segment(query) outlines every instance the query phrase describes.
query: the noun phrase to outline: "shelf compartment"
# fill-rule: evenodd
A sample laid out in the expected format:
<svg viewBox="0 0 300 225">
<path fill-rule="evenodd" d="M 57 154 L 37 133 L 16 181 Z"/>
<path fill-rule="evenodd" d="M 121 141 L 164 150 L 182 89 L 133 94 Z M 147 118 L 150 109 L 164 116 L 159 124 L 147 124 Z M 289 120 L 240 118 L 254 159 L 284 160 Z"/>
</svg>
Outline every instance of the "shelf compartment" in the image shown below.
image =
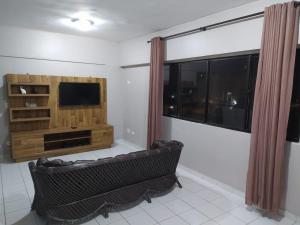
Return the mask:
<svg viewBox="0 0 300 225">
<path fill-rule="evenodd" d="M 82 146 L 91 145 L 91 138 L 85 138 L 83 139 L 71 140 L 67 141 L 53 142 L 48 143 L 44 143 L 44 150 L 46 151 L 57 150 L 61 150 L 61 149 L 77 147 Z"/>
<path fill-rule="evenodd" d="M 45 134 L 44 137 L 44 147 L 45 151 L 56 150 L 67 148 L 77 147 L 79 146 L 90 145 L 91 143 L 91 130 L 82 130 L 84 131 L 65 132 L 59 133 Z"/>
<path fill-rule="evenodd" d="M 76 130 L 74 131 L 63 132 L 57 133 L 45 134 L 44 139 L 45 142 L 52 141 L 56 140 L 55 141 L 68 139 L 82 137 L 90 137 L 91 135 L 91 130 L 86 130 L 76 131 Z"/>
<path fill-rule="evenodd" d="M 10 109 L 10 121 L 13 122 L 18 122 L 35 121 L 50 120 L 51 115 L 50 114 L 50 108 L 48 107 L 36 107 L 34 108 L 16 107 Z"/>
<path fill-rule="evenodd" d="M 47 143 L 62 142 L 67 141 L 78 140 L 82 139 L 91 138 L 91 136 L 84 136 L 82 137 L 70 138 L 64 139 L 54 140 L 46 141 L 43 143 Z"/>
<path fill-rule="evenodd" d="M 50 86 L 49 84 L 35 83 L 11 83 L 9 86 L 9 96 L 13 97 L 24 96 L 49 96 L 50 92 Z M 27 94 L 25 95 L 22 94 L 20 90 L 21 87 L 26 90 Z"/>
</svg>

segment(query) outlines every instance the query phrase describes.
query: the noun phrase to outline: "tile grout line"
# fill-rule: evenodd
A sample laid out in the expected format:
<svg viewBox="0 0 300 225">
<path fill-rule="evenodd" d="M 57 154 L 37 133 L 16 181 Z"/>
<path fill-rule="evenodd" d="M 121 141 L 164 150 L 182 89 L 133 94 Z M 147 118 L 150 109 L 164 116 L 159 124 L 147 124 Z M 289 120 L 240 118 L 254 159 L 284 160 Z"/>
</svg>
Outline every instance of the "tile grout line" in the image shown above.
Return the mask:
<svg viewBox="0 0 300 225">
<path fill-rule="evenodd" d="M 235 203 L 225 196 L 226 195 L 220 194 L 223 195 L 212 200 L 208 200 L 203 198 L 200 196 L 199 196 L 201 199 L 214 206 L 220 210 L 222 211 L 222 215 L 220 215 L 216 217 L 212 218 L 209 217 L 200 211 L 195 207 L 193 206 L 183 199 L 176 197 L 177 198 L 181 200 L 190 206 L 195 210 L 202 215 L 206 216 L 209 220 L 206 222 L 212 221 L 218 224 L 216 220 L 215 220 L 217 217 L 224 216 L 224 215 L 229 214 L 239 221 L 247 225 L 248 224 L 252 223 L 258 219 L 260 218 L 257 218 L 254 220 L 248 223 L 247 223 L 243 221 L 239 218 L 232 214 L 230 213 L 234 210 L 242 206 L 239 206 L 241 205 Z M 213 203 L 213 201 L 220 199 L 223 198 L 224 198 L 234 203 L 236 207 L 235 207 L 228 211 L 225 211 Z M 201 191 L 193 192 L 189 190 L 192 194 L 197 194 Z M 180 217 L 180 213 L 179 215 L 175 214 L 176 215 Z M 203 187 L 208 188 L 210 187 L 205 187 L 205 186 Z M 196 183 L 199 185 L 202 185 L 200 184 Z"/>
<path fill-rule="evenodd" d="M 169 210 L 175 215 L 168 218 L 164 219 L 160 221 L 158 221 L 154 218 L 144 209 L 140 207 L 141 209 L 145 211 L 145 213 L 149 215 L 152 218 L 159 224 L 161 224 L 161 222 L 163 222 L 177 216 L 178 217 L 182 220 L 189 225 L 189 223 L 184 220 L 180 215 L 182 213 L 188 212 L 189 210 L 184 211 L 179 214 L 174 212 L 167 206 L 165 205 L 168 203 L 176 200 L 180 200 L 182 201 L 191 207 L 191 209 L 194 209 L 195 210 L 202 215 L 208 218 L 208 219 L 209 220 L 204 223 L 211 221 L 212 221 L 214 220 L 205 215 L 201 212 L 200 212 L 194 207 L 183 200 L 179 198 L 176 196 L 175 195 L 176 199 L 168 201 L 169 202 L 163 203 L 159 202 L 161 205 L 165 207 Z M 151 204 L 150 202 L 149 204 Z"/>
<path fill-rule="evenodd" d="M 32 212 L 31 208 L 32 204 L 29 194 L 29 192 L 28 192 L 24 176 L 23 175 L 22 170 L 21 166 L 22 168 L 22 164 L 18 164 L 18 166 L 17 164 L 19 172 L 21 175 L 21 179 L 22 177 L 23 182 L 27 195 L 30 205 L 30 212 Z M 38 225 L 37 222 L 36 218 L 34 218 L 34 223 L 37 225 Z M 29 170 L 28 166 L 27 167 Z"/>
<path fill-rule="evenodd" d="M 120 216 L 124 219 L 126 223 L 130 225 L 129 221 L 119 212 Z M 100 225 L 100 224 L 99 223 L 99 225 Z"/>
<path fill-rule="evenodd" d="M 156 221 L 156 224 L 161 224 L 159 223 L 163 221 L 169 219 L 172 217 L 162 220 L 162 221 L 158 221 L 145 210 L 144 208 L 140 207 L 143 211 L 155 221 Z M 149 203 L 145 200 L 146 203 L 148 204 L 152 204 L 152 201 L 153 197 L 151 200 L 151 203 Z"/>
<path fill-rule="evenodd" d="M 177 168 L 178 171 L 177 171 L 180 176 L 186 177 L 201 185 L 205 186 L 208 188 L 221 193 L 223 196 L 227 196 L 226 198 L 230 200 L 232 199 L 228 196 L 231 196 L 241 198 L 241 193 L 244 197 L 244 193 L 239 191 L 238 190 L 219 181 L 215 179 L 209 177 L 194 170 L 179 164 Z M 297 224 L 297 216 L 285 210 L 283 210 L 283 214 L 281 216 L 282 218 L 286 218 L 292 221 L 292 225 Z M 286 213 L 293 215 L 291 216 L 287 216 Z"/>
<path fill-rule="evenodd" d="M 246 225 L 250 224 L 254 222 L 259 219 L 260 219 L 259 217 L 248 223 L 243 221 L 242 220 L 231 213 L 234 210 L 242 206 L 238 204 L 237 204 L 229 198 L 227 198 L 229 197 L 223 194 L 225 193 L 219 193 L 223 196 L 218 197 L 215 199 L 211 200 L 207 200 L 199 196 L 200 198 L 206 201 L 210 204 L 211 204 L 223 212 L 223 214 L 214 218 L 209 218 L 209 217 L 205 215 L 207 217 L 212 221 L 218 224 L 218 223 L 215 219 L 218 217 L 223 216 L 227 214 L 229 214 Z M 234 203 L 237 206 L 232 209 L 228 211 L 225 211 L 217 206 L 217 205 L 213 203 L 216 199 L 217 200 L 222 198 L 224 198 Z M 182 199 L 185 202 L 194 208 L 196 211 L 202 213 L 200 214 L 204 214 L 196 208 L 195 208 L 187 202 Z M 209 189 L 210 188 L 203 185 L 193 180 L 195 182 L 199 185 L 200 185 L 204 186 L 204 187 Z M 196 192 L 192 192 L 189 190 L 187 190 L 194 194 L 197 194 L 201 191 Z M 212 191 L 219 192 L 215 190 L 214 190 Z"/>
<path fill-rule="evenodd" d="M 18 166 L 18 169 L 21 175 L 23 182 L 27 195 L 28 198 L 31 206 L 32 203 L 29 195 L 29 193 L 27 189 L 26 183 L 22 173 L 22 168 L 20 168 L 20 165 L 16 165 Z"/>
<path fill-rule="evenodd" d="M 217 224 L 221 224 L 214 219 L 225 215 L 229 215 L 242 222 L 244 225 L 249 225 L 254 223 L 262 217 L 258 217 L 250 222 L 245 222 L 240 219 L 233 214 L 232 215 L 232 211 L 238 208 L 243 208 L 244 205 L 239 202 L 238 199 L 231 198 L 230 199 L 231 195 L 224 195 L 222 192 L 221 195 L 216 198 L 212 200 L 207 200 L 199 195 L 198 196 L 206 202 L 212 205 L 221 210 L 223 214 L 214 218 L 210 218 L 200 211 L 195 207 L 191 205 L 188 201 L 185 201 L 184 192 L 181 198 L 176 195 L 174 195 L 174 199 L 160 202 L 158 199 L 159 206 L 165 207 L 172 212 L 173 215 L 168 218 L 158 221 L 148 213 L 147 208 L 146 209 L 138 205 L 141 205 L 139 204 L 134 207 L 139 207 L 142 211 L 139 213 L 145 212 L 149 216 L 155 221 L 154 225 L 159 225 L 165 221 L 176 217 L 177 216 L 183 221 L 188 224 L 190 224 L 185 220 L 180 215 L 191 210 L 195 210 L 202 215 L 206 216 L 209 220 L 203 223 L 214 222 Z M 190 209 L 183 212 L 178 213 L 174 213 L 166 204 L 170 202 L 175 200 L 179 200 L 185 203 L 191 207 Z M 228 211 L 224 211 L 220 206 L 220 208 L 212 202 L 219 199 L 224 198 L 234 203 L 236 206 Z M 26 173 L 22 173 L 23 169 L 27 166 L 22 164 L 17 164 L 18 172 L 21 173 L 22 180 L 25 186 L 26 192 L 28 196 L 29 200 L 30 200 L 29 194 L 29 190 L 26 185 L 26 181 L 28 181 Z M 3 186 L 4 188 L 3 180 L 6 179 L 2 176 L 3 174 L 3 169 L 0 165 L 0 174 L 1 176 L 0 180 L 2 188 L 2 195 L 3 199 L 4 213 L 5 222 L 7 225 L 6 219 L 4 195 L 4 191 Z M 209 190 L 219 193 L 219 192 L 198 182 L 191 178 L 187 177 L 197 184 L 203 186 Z M 126 224 L 131 225 L 127 219 L 119 212 L 118 212 L 123 219 Z M 197 194 L 202 191 L 196 191 L 193 188 L 194 192 L 190 191 L 189 189 L 185 188 L 189 193 L 193 194 Z M 291 225 L 296 225 L 296 221 L 292 220 Z M 94 217 L 96 224 L 100 225 L 100 221 L 98 222 Z M 129 218 L 136 216 L 138 213 L 135 214 L 128 217 Z M 34 219 L 34 223 L 38 225 L 38 221 Z M 211 199 L 211 195 L 208 195 L 209 199 Z M 114 224 L 114 222 L 108 224 Z M 143 201 L 142 203 L 147 201 Z"/>
</svg>

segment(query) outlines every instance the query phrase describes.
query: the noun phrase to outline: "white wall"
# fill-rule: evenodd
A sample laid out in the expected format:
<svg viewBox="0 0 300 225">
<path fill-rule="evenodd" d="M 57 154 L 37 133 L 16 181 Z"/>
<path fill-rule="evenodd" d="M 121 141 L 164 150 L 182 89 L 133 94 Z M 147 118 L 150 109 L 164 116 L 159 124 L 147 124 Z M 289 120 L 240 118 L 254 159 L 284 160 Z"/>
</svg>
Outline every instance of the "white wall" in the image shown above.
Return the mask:
<svg viewBox="0 0 300 225">
<path fill-rule="evenodd" d="M 118 43 L 104 41 L 97 39 L 87 38 L 40 31 L 23 29 L 8 27 L 0 27 L 1 32 L 0 39 L 0 128 L 0 145 L 2 150 L 7 149 L 8 135 L 8 118 L 6 106 L 6 90 L 4 84 L 4 75 L 8 73 L 18 73 L 22 74 L 26 73 L 35 74 L 53 75 L 76 76 L 95 76 L 107 78 L 108 106 L 108 122 L 114 126 L 116 139 L 122 137 L 123 122 L 122 105 L 122 80 L 120 75 L 118 47 Z M 30 59 L 25 59 L 25 58 L 41 58 L 45 59 L 91 63 L 89 64 Z M 18 57 L 26 57 L 24 58 L 19 58 L 3 57 L 2 55 Z"/>
<path fill-rule="evenodd" d="M 128 69 L 124 70 L 122 75 L 123 85 L 123 97 L 124 101 L 123 116 L 124 120 L 123 127 L 123 138 L 139 146 L 146 146 L 147 142 L 147 138 L 145 134 L 145 130 L 147 130 L 147 117 L 146 120 L 144 116 L 148 114 L 148 108 L 149 76 L 148 78 L 149 71 L 149 67 L 141 67 L 137 68 Z"/>
<path fill-rule="evenodd" d="M 242 191 L 245 191 L 245 184 L 249 153 L 250 135 L 246 133 L 175 119 L 164 117 L 164 136 L 168 139 L 176 139 L 181 141 L 185 144 L 180 162 L 185 166 L 211 177 Z M 208 31 L 166 41 L 166 60 L 189 58 L 247 50 L 259 49 L 263 23 L 263 18 L 252 20 Z M 265 6 L 284 1 L 276 0 L 263 0 L 232 9 L 216 14 L 157 33 L 124 42 L 121 43 L 120 63 L 122 66 L 148 63 L 150 58 L 150 45 L 145 42 L 155 36 L 164 36 L 180 32 L 229 19 L 261 11 Z M 293 143 L 288 147 L 287 154 L 287 158 L 289 162 L 287 173 L 288 180 L 287 185 L 286 209 L 300 217 L 300 197 L 299 193 L 300 187 L 300 143 Z M 142 110 L 130 111 L 130 118 L 140 118 L 137 120 L 128 119 L 127 115 L 124 115 L 124 129 L 134 127 L 135 130 L 144 131 L 142 136 L 146 136 L 146 128 L 143 122 L 147 120 L 147 113 Z M 137 81 L 142 80 L 141 86 L 144 87 L 144 80 L 148 81 L 148 75 L 149 67 L 143 69 L 139 68 L 123 69 L 122 74 L 131 74 L 131 79 Z M 132 86 L 135 90 L 130 89 L 131 92 L 141 96 L 146 96 L 147 88 L 143 89 L 137 84 Z M 135 108 L 135 101 L 126 101 L 127 108 Z M 140 144 L 139 140 L 124 135 L 124 137 L 136 144 Z M 124 97 L 128 91 L 127 87 L 124 91 Z"/>
</svg>

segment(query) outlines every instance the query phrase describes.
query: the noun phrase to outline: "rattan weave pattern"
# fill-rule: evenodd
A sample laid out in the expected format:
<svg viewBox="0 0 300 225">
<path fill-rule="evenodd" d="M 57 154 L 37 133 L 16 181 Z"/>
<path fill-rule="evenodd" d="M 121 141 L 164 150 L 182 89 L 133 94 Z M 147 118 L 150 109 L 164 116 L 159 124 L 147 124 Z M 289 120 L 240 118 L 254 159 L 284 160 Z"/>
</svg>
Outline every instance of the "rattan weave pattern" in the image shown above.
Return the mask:
<svg viewBox="0 0 300 225">
<path fill-rule="evenodd" d="M 100 214 L 106 215 L 111 211 L 129 207 L 138 203 L 145 199 L 150 201 L 151 197 L 159 195 L 172 189 L 173 185 L 178 181 L 175 174 L 181 151 L 183 144 L 179 142 L 175 141 L 166 142 L 162 141 L 156 141 L 152 146 L 152 150 L 148 150 L 117 156 L 113 158 L 101 159 L 95 161 L 65 162 L 51 164 L 51 161 L 44 159 L 39 160 L 37 165 L 30 161 L 29 166 L 34 183 L 35 189 L 35 196 L 32 208 L 36 210 L 39 215 L 46 216 L 49 224 L 76 224 L 84 222 Z"/>
</svg>

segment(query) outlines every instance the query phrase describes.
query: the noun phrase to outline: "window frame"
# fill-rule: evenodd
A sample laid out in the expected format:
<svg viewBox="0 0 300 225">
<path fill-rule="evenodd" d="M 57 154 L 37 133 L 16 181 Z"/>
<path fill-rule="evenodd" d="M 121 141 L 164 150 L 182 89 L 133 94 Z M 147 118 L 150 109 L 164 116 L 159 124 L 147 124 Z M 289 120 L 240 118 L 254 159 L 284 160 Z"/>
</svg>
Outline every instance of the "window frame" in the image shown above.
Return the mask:
<svg viewBox="0 0 300 225">
<path fill-rule="evenodd" d="M 250 128 L 249 130 L 247 123 L 248 125 L 249 103 L 250 102 L 249 95 L 249 88 L 251 72 L 251 67 L 250 69 L 251 61 L 251 54 L 247 54 L 245 55 L 240 55 L 224 57 L 211 59 L 209 61 L 209 69 L 211 68 L 211 61 L 214 60 L 221 60 L 233 58 L 238 57 L 247 57 L 247 68 L 248 66 L 247 73 L 247 98 L 244 110 L 245 110 L 245 117 L 244 122 L 243 124 L 244 128 L 238 128 L 226 125 L 224 125 L 208 121 L 208 113 L 209 103 L 208 101 L 209 97 L 209 93 L 210 87 L 209 89 L 209 84 L 208 82 L 207 91 L 207 95 L 206 118 L 206 124 L 213 126 L 215 126 L 232 130 L 241 131 L 245 132 L 250 133 Z M 210 83 L 211 74 L 210 71 L 208 71 L 208 79 Z"/>
<path fill-rule="evenodd" d="M 255 83 L 252 82 L 254 78 L 256 79 L 255 71 L 253 68 L 253 61 L 255 57 L 259 57 L 259 50 L 252 50 L 246 51 L 233 53 L 229 53 L 211 56 L 203 57 L 191 58 L 183 60 L 178 60 L 168 61 L 163 65 L 177 64 L 178 68 L 177 83 L 177 92 L 176 90 L 177 98 L 177 111 L 176 115 L 169 115 L 163 112 L 163 116 L 197 123 L 223 128 L 231 130 L 243 132 L 247 133 L 251 133 L 251 105 L 253 103 L 254 99 Z M 247 66 L 248 66 L 247 77 L 247 97 L 245 107 L 245 111 L 244 128 L 240 129 L 235 127 L 211 122 L 208 121 L 208 109 L 209 91 L 210 78 L 211 74 L 210 71 L 211 61 L 215 59 L 226 59 L 236 57 L 248 57 L 248 61 Z M 181 91 L 181 64 L 189 62 L 196 62 L 198 61 L 207 61 L 206 82 L 206 96 L 205 111 L 204 120 L 200 120 L 191 118 L 184 117 L 179 113 L 182 112 L 181 105 L 181 99 L 180 95 Z M 287 140 L 294 142 L 300 142 L 300 129 L 298 132 L 298 140 L 293 139 L 289 140 L 287 136 Z M 300 44 L 297 49 L 300 51 Z M 171 73 L 169 78 L 171 80 Z M 254 87 L 251 86 L 254 85 Z"/>
</svg>

